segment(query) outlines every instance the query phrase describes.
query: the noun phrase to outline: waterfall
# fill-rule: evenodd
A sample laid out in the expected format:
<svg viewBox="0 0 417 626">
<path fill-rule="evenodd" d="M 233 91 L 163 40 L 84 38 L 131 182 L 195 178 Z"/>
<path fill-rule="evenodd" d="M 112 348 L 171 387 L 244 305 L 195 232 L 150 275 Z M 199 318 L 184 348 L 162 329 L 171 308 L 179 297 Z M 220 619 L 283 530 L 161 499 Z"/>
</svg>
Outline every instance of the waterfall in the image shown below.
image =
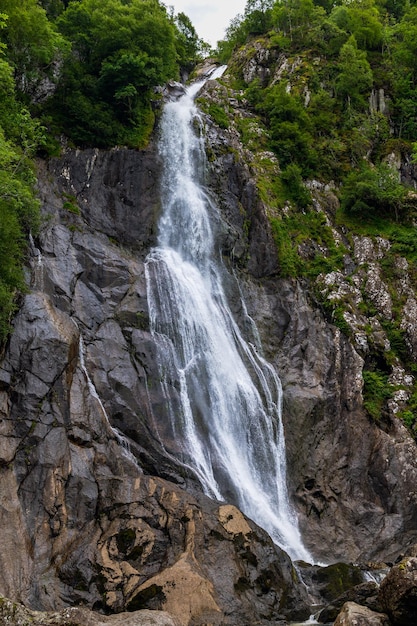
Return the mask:
<svg viewBox="0 0 417 626">
<path fill-rule="evenodd" d="M 161 121 L 160 150 L 164 165 L 161 194 L 162 208 L 157 246 L 149 252 L 145 265 L 151 331 L 158 348 L 160 379 L 166 398 L 170 427 L 180 452 L 177 460 L 192 469 L 207 494 L 219 500 L 232 502 L 269 533 L 273 540 L 293 558 L 312 562 L 312 558 L 302 543 L 296 516 L 289 502 L 286 480 L 286 458 L 284 432 L 281 416 L 282 398 L 281 383 L 273 367 L 265 360 L 257 347 L 246 342 L 229 308 L 222 282 L 224 269 L 216 258 L 212 222 L 218 211 L 204 187 L 205 156 L 201 117 L 193 99 L 201 86 L 198 82 L 179 101 L 166 103 Z"/>
</svg>

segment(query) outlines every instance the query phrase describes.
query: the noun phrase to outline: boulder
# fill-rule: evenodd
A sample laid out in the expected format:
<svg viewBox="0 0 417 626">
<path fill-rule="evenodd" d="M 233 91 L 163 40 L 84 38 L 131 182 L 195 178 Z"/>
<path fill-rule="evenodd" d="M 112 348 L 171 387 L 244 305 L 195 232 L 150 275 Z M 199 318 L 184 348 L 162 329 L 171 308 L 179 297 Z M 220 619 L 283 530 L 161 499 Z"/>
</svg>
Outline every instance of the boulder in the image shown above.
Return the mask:
<svg viewBox="0 0 417 626">
<path fill-rule="evenodd" d="M 344 606 L 334 622 L 334 626 L 391 626 L 387 616 L 381 613 L 375 612 L 366 607 L 361 606 L 353 602 L 347 602 Z"/>
<path fill-rule="evenodd" d="M 352 602 L 368 608 L 374 611 L 378 611 L 381 608 L 377 598 L 378 594 L 378 585 L 374 582 L 365 582 L 349 589 L 339 596 L 331 601 L 325 608 L 321 610 L 318 616 L 318 621 L 321 623 L 326 624 L 334 621 L 345 603 Z"/>
<path fill-rule="evenodd" d="M 382 583 L 379 592 L 379 599 L 384 611 L 388 614 L 393 626 L 408 626 L 416 622 L 417 616 L 417 558 L 411 557 L 403 560 L 392 568 Z"/>
</svg>

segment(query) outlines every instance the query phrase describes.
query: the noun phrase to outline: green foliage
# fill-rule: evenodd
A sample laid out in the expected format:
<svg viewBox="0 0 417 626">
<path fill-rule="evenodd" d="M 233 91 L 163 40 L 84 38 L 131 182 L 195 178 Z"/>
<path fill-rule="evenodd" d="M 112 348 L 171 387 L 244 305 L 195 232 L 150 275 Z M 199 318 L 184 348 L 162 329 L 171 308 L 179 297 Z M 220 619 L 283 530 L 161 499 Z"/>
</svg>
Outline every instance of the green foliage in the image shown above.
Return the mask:
<svg viewBox="0 0 417 626">
<path fill-rule="evenodd" d="M 227 129 L 229 126 L 229 120 L 227 114 L 224 109 L 221 105 L 215 103 L 211 103 L 207 109 L 208 114 L 212 117 L 215 122 L 220 128 Z"/>
<path fill-rule="evenodd" d="M 301 45 L 310 45 L 318 41 L 318 35 L 325 18 L 325 11 L 322 6 L 318 6 L 311 0 L 289 0 L 285 3 L 275 2 L 272 12 L 272 18 L 273 24 L 276 28 L 284 33 L 297 47 Z"/>
<path fill-rule="evenodd" d="M 266 91 L 264 101 L 258 105 L 258 109 L 266 115 L 269 121 L 270 141 L 271 146 L 278 158 L 280 165 L 284 168 L 293 163 L 298 164 L 305 177 L 314 170 L 316 161 L 313 138 L 311 132 L 311 123 L 310 118 L 302 102 L 301 98 L 288 92 L 285 84 L 279 83 Z"/>
<path fill-rule="evenodd" d="M 353 0 L 352 2 L 340 4 L 335 6 L 331 13 L 330 18 L 340 29 L 355 37 L 359 47 L 363 49 L 377 49 L 381 47 L 383 40 L 383 25 L 378 8 L 372 0 Z"/>
<path fill-rule="evenodd" d="M 342 265 L 344 248 L 336 246 L 331 229 L 326 223 L 326 219 L 323 213 L 311 210 L 301 213 L 292 213 L 279 218 L 269 218 L 276 245 L 281 274 L 286 277 L 306 276 L 312 279 L 316 278 L 320 273 L 334 270 Z M 332 304 L 329 310 L 332 314 L 332 321 L 346 331 L 347 327 L 340 310 L 335 312 L 335 308 Z M 301 253 L 301 249 L 308 250 Z"/>
<path fill-rule="evenodd" d="M 417 387 L 414 383 L 414 388 L 412 392 L 411 396 L 407 404 L 407 408 L 403 412 L 399 414 L 407 428 L 411 430 L 415 438 L 417 435 L 416 431 L 417 421 Z"/>
<path fill-rule="evenodd" d="M 294 163 L 287 166 L 287 167 L 282 173 L 281 177 L 288 195 L 291 200 L 301 209 L 306 209 L 312 202 L 311 194 L 302 182 L 301 169 L 297 164 Z"/>
<path fill-rule="evenodd" d="M 245 27 L 247 34 L 252 35 L 261 34 L 267 32 L 272 26 L 272 11 L 271 11 L 274 1 L 272 0 L 247 0 L 245 11 Z"/>
<path fill-rule="evenodd" d="M 200 39 L 189 17 L 182 12 L 180 12 L 174 20 L 178 30 L 176 46 L 180 64 L 185 68 L 190 69 L 198 58 L 202 47 L 204 48 L 205 44 Z"/>
<path fill-rule="evenodd" d="M 399 215 L 403 209 L 407 190 L 398 180 L 398 174 L 384 162 L 375 167 L 365 164 L 358 170 L 354 170 L 345 178 L 341 193 L 341 205 L 343 210 L 366 219 L 372 218 L 376 215 L 381 215 L 385 217 L 398 219 Z"/>
<path fill-rule="evenodd" d="M 32 159 L 39 144 L 43 138 L 43 130 L 38 123 L 32 119 L 28 112 L 16 99 L 12 66 L 6 61 L 7 48 L 4 44 L 0 48 L 0 345 L 4 342 L 10 330 L 10 321 L 15 310 L 18 296 L 25 288 L 23 268 L 24 257 L 26 250 L 27 234 L 29 230 L 35 231 L 39 222 L 39 204 L 34 193 L 35 176 L 34 176 Z M 0 18 L 0 29 L 4 21 Z"/>
<path fill-rule="evenodd" d="M 273 235 L 277 250 L 278 260 L 281 275 L 284 277 L 296 277 L 299 272 L 299 258 L 291 240 L 288 235 L 288 231 L 284 220 L 277 218 L 271 218 L 270 221 Z"/>
<path fill-rule="evenodd" d="M 381 414 L 386 401 L 392 396 L 393 390 L 393 386 L 388 383 L 388 375 L 384 372 L 377 370 L 372 371 L 364 369 L 363 374 L 364 385 L 363 389 L 364 407 L 372 418 L 377 421 L 381 418 Z"/>
<path fill-rule="evenodd" d="M 150 105 L 151 89 L 178 75 L 177 51 L 180 47 L 183 62 L 187 57 L 187 46 L 195 53 L 191 24 L 182 13 L 180 19 L 182 30 L 178 31 L 162 6 L 155 0 L 132 0 L 128 3 L 118 0 L 82 0 L 70 4 L 57 22 L 62 32 L 72 45 L 72 55 L 66 60 L 58 91 L 51 108 L 67 135 L 77 144 L 107 146 L 117 144 L 140 145 L 147 139 L 153 120 Z"/>
<path fill-rule="evenodd" d="M 25 234 L 30 229 L 35 230 L 38 224 L 38 215 L 39 205 L 34 192 L 34 177 L 27 157 L 21 147 L 14 145 L 5 138 L 4 131 L 0 129 L 0 344 L 4 341 L 9 331 L 10 320 L 16 306 L 16 297 L 25 287 L 23 269 L 23 263 L 27 240 Z"/>
<path fill-rule="evenodd" d="M 7 46 L 7 53 L 8 59 L 13 68 L 17 89 L 29 99 L 36 97 L 41 84 L 46 78 L 52 79 L 54 75 L 53 68 L 54 61 L 58 60 L 67 51 L 68 46 L 64 39 L 49 20 L 45 11 L 36 0 L 0 0 L 0 11 L 7 15 L 6 27 L 2 32 L 2 40 Z"/>
<path fill-rule="evenodd" d="M 373 83 L 373 78 L 372 71 L 364 51 L 359 50 L 353 34 L 342 47 L 339 55 L 338 74 L 336 81 L 336 93 L 350 106 L 362 108 L 367 105 L 364 95 L 369 93 Z"/>
<path fill-rule="evenodd" d="M 412 429 L 416 422 L 416 415 L 413 411 L 409 410 L 407 410 L 402 412 L 401 417 L 404 423 L 407 427 L 407 428 Z"/>
</svg>

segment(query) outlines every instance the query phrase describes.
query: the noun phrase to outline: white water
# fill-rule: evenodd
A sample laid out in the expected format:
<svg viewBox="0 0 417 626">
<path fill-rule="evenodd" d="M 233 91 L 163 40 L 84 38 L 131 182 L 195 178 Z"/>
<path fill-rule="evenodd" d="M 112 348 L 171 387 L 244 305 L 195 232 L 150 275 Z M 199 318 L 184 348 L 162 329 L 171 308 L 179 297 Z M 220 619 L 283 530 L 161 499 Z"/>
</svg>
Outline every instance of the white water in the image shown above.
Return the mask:
<svg viewBox="0 0 417 626">
<path fill-rule="evenodd" d="M 146 260 L 146 274 L 151 330 L 158 346 L 160 374 L 167 401 L 171 429 L 182 452 L 180 462 L 193 469 L 206 493 L 218 499 L 234 503 L 251 518 L 268 531 L 275 542 L 288 552 L 292 558 L 312 562 L 312 558 L 302 543 L 295 514 L 289 502 L 286 481 L 286 458 L 284 434 L 281 416 L 282 398 L 281 383 L 273 368 L 254 347 L 246 342 L 231 314 L 223 288 L 219 263 L 215 258 L 211 217 L 218 212 L 204 188 L 205 157 L 200 118 L 193 99 L 201 86 L 196 84 L 179 101 L 166 104 L 161 122 L 160 153 L 164 162 L 162 193 L 163 212 L 159 224 L 158 246 L 152 249 Z M 177 389 L 177 402 L 171 400 Z"/>
<path fill-rule="evenodd" d="M 33 265 L 33 277 L 32 275 L 33 288 L 42 291 L 44 290 L 44 283 L 43 274 L 44 276 L 43 260 L 41 252 L 36 246 L 33 237 L 31 233 L 29 233 L 29 239 L 30 249 L 32 256 L 36 258 L 36 262 Z"/>
</svg>

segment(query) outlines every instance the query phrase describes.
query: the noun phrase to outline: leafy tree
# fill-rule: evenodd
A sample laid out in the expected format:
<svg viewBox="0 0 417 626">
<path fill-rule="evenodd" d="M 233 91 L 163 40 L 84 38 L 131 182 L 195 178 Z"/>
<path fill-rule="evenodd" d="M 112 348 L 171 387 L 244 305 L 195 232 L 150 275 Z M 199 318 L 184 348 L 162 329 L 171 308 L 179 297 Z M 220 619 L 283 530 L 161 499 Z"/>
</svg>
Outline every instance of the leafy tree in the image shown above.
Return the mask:
<svg viewBox="0 0 417 626">
<path fill-rule="evenodd" d="M 347 42 L 342 46 L 339 57 L 338 68 L 338 74 L 336 80 L 336 91 L 339 97 L 350 106 L 359 108 L 363 108 L 368 105 L 363 95 L 369 92 L 373 84 L 373 76 L 371 68 L 364 51 L 359 50 L 354 35 L 351 35 Z"/>
<path fill-rule="evenodd" d="M 12 67 L 5 58 L 7 51 L 5 45 L 1 43 L 0 48 L 0 344 L 4 341 L 10 329 L 11 316 L 15 310 L 18 293 L 24 289 L 23 263 L 28 231 L 37 227 L 39 216 L 39 205 L 34 192 L 35 179 L 31 159 L 42 136 L 42 130 L 39 125 L 19 103 L 16 98 Z M 0 17 L 0 29 L 4 24 L 4 17 Z"/>
<path fill-rule="evenodd" d="M 263 103 L 258 107 L 267 117 L 269 124 L 271 140 L 271 145 L 279 160 L 281 167 L 285 168 L 292 163 L 299 163 L 305 177 L 314 168 L 316 157 L 313 145 L 313 139 L 311 133 L 311 122 L 308 114 L 300 97 L 287 92 L 286 84 L 280 83 L 271 88 L 267 93 Z"/>
<path fill-rule="evenodd" d="M 178 76 L 178 48 L 182 48 L 182 60 L 187 58 L 186 44 L 193 47 L 196 35 L 185 15 L 181 19 L 183 33 L 179 32 L 163 6 L 156 0 L 82 0 L 70 3 L 57 22 L 62 32 L 72 45 L 72 54 L 65 64 L 58 92 L 52 105 L 52 109 L 67 135 L 78 144 L 92 144 L 103 146 L 118 144 L 139 145 L 145 141 L 153 125 L 153 117 L 150 102 L 152 88 Z"/>
<path fill-rule="evenodd" d="M 336 25 L 350 35 L 354 35 L 359 48 L 366 49 L 376 49 L 381 47 L 383 39 L 383 25 L 379 11 L 373 0 L 352 0 L 352 2 L 336 6 L 331 13 L 330 18 Z"/>
<path fill-rule="evenodd" d="M 244 14 L 245 16 L 245 27 L 248 34 L 262 34 L 268 31 L 272 25 L 272 7 L 274 3 L 273 0 L 247 0 Z"/>
<path fill-rule="evenodd" d="M 296 206 L 301 209 L 306 209 L 311 204 L 312 198 L 310 193 L 303 183 L 301 168 L 296 164 L 292 162 L 282 173 L 281 178 L 287 192 L 288 197 L 295 202 Z"/>
<path fill-rule="evenodd" d="M 199 55 L 201 46 L 205 44 L 200 39 L 189 17 L 185 13 L 181 12 L 175 17 L 175 23 L 178 29 L 177 48 L 180 64 L 184 67 L 190 69 L 195 62 Z"/>
<path fill-rule="evenodd" d="M 244 19 L 242 15 L 239 14 L 232 19 L 226 31 L 226 38 L 223 40 L 218 42 L 218 52 L 219 60 L 224 63 L 227 63 L 232 54 L 233 50 L 237 47 L 246 42 L 247 34 L 244 24 Z"/>
<path fill-rule="evenodd" d="M 69 0 L 40 0 L 39 4 L 44 8 L 47 14 L 50 19 L 55 20 L 65 9 L 69 5 Z"/>
<path fill-rule="evenodd" d="M 399 24 L 394 27 L 394 35 L 392 55 L 393 59 L 393 89 L 394 93 L 393 118 L 398 136 L 413 140 L 416 136 L 417 130 L 417 7 L 412 6 L 404 15 Z"/>
<path fill-rule="evenodd" d="M 349 213 L 370 218 L 377 216 L 383 216 L 398 219 L 400 213 L 404 206 L 404 201 L 408 190 L 399 182 L 398 173 L 386 164 L 382 163 L 374 167 L 365 163 L 359 170 L 353 170 L 346 178 L 343 185 L 341 195 L 341 205 L 343 210 Z"/>
<path fill-rule="evenodd" d="M 66 42 L 49 20 L 44 9 L 34 0 L 0 0 L 0 10 L 7 15 L 7 27 L 1 31 L 3 41 L 7 46 L 7 57 L 13 68 L 17 87 L 21 93 L 31 99 L 36 98 L 39 86 L 46 77 L 52 78 L 54 73 L 53 68 L 54 61 L 63 55 L 67 49 Z"/>
<path fill-rule="evenodd" d="M 324 20 L 325 16 L 325 10 L 321 7 L 314 4 L 313 0 L 288 0 L 286 3 L 276 2 L 272 11 L 272 17 L 273 25 L 278 29 L 282 31 L 292 40 L 296 41 L 298 46 L 307 42 L 315 41 L 314 34 Z"/>
</svg>

